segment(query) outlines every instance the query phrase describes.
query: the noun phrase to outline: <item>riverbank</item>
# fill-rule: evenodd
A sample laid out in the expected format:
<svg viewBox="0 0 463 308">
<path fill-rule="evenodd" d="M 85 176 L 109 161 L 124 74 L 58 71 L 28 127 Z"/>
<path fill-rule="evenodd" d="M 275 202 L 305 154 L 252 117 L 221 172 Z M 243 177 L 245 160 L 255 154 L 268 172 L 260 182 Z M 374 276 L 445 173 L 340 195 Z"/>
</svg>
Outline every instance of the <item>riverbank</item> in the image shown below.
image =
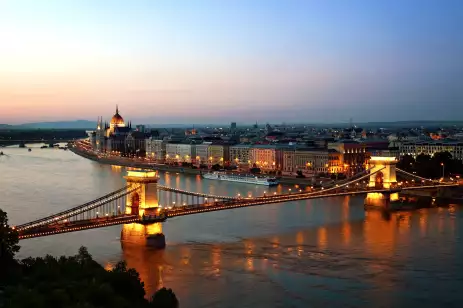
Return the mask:
<svg viewBox="0 0 463 308">
<path fill-rule="evenodd" d="M 201 174 L 201 169 L 194 169 L 186 167 L 175 166 L 154 164 L 153 163 L 139 162 L 126 158 L 116 158 L 100 157 L 92 153 L 84 151 L 73 145 L 69 145 L 69 150 L 76 154 L 80 156 L 99 163 L 104 164 L 115 165 L 123 167 L 139 168 L 148 169 L 154 169 L 160 171 L 172 172 L 189 174 L 193 175 L 197 175 Z M 307 186 L 312 185 L 312 179 L 306 178 L 294 178 L 282 177 L 278 180 L 283 184 L 292 185 L 302 185 Z"/>
</svg>

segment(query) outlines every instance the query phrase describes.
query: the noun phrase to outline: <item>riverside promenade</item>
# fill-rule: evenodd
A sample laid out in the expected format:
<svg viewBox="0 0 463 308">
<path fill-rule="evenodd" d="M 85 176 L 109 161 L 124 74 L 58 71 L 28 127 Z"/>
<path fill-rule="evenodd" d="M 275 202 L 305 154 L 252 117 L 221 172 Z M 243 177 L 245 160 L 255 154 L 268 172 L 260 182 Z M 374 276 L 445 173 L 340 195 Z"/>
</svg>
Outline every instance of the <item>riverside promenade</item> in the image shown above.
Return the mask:
<svg viewBox="0 0 463 308">
<path fill-rule="evenodd" d="M 117 157 L 106 157 L 95 154 L 87 151 L 74 144 L 69 144 L 69 150 L 76 154 L 80 156 L 99 163 L 111 165 L 115 165 L 125 167 L 139 168 L 148 169 L 154 169 L 162 171 L 181 173 L 189 174 L 193 175 L 197 175 L 201 174 L 201 171 L 208 172 L 208 170 L 200 169 L 195 169 L 188 167 L 174 166 L 162 164 L 158 164 L 154 163 L 127 158 Z M 279 182 L 283 184 L 294 185 L 312 185 L 312 178 L 306 178 L 284 177 L 279 177 Z"/>
</svg>

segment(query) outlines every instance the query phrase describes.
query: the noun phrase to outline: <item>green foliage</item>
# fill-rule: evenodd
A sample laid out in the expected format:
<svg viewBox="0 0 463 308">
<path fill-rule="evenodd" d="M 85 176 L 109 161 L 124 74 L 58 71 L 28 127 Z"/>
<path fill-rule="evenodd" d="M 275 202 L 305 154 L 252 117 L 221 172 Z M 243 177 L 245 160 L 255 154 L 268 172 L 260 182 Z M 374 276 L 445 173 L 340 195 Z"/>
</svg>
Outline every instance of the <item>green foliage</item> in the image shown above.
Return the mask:
<svg viewBox="0 0 463 308">
<path fill-rule="evenodd" d="M 158 290 L 152 298 L 151 302 L 151 306 L 153 307 L 160 308 L 168 308 L 179 307 L 179 304 L 177 299 L 175 295 L 171 289 L 161 288 L 163 289 Z"/>
<path fill-rule="evenodd" d="M 418 155 L 415 160 L 411 155 L 406 155 L 398 162 L 397 167 L 411 173 L 427 178 L 441 178 L 444 171 L 446 176 L 454 174 L 463 174 L 463 165 L 461 161 L 453 158 L 449 152 L 438 152 L 440 153 L 435 153 L 432 157 L 428 155 L 422 154 Z"/>
<path fill-rule="evenodd" d="M 8 221 L 7 214 L 0 209 L 0 287 L 7 283 L 11 278 L 16 269 L 16 262 L 14 259 L 15 254 L 19 251 L 20 247 L 18 244 L 19 241 L 17 232 L 8 225 Z"/>
<path fill-rule="evenodd" d="M 0 260 L 0 307 L 30 308 L 53 307 L 78 308 L 109 307 L 113 308 L 146 307 L 178 307 L 178 301 L 172 290 L 163 289 L 154 295 L 151 301 L 145 299 L 144 285 L 141 281 L 138 272 L 133 269 L 128 269 L 125 262 L 118 262 L 112 271 L 107 271 L 95 261 L 85 247 L 81 247 L 75 256 L 67 257 L 62 256 L 58 258 L 48 255 L 42 258 L 29 258 L 19 261 L 14 259 L 15 253 L 19 250 L 17 233 L 8 226 L 6 213 L 0 210 L 0 243 L 2 243 L 2 253 Z"/>
<path fill-rule="evenodd" d="M 254 167 L 250 169 L 250 173 L 254 174 L 258 174 L 261 173 L 261 169 L 257 167 Z"/>
</svg>

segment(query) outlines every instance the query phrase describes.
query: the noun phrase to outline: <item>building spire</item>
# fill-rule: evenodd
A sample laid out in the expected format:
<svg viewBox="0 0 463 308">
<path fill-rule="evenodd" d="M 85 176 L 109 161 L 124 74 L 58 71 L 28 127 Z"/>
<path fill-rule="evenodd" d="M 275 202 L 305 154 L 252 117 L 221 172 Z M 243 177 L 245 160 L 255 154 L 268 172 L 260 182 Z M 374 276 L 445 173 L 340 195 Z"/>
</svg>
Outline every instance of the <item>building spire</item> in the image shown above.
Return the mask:
<svg viewBox="0 0 463 308">
<path fill-rule="evenodd" d="M 118 109 L 118 105 L 116 103 L 116 114 L 119 114 Z"/>
</svg>

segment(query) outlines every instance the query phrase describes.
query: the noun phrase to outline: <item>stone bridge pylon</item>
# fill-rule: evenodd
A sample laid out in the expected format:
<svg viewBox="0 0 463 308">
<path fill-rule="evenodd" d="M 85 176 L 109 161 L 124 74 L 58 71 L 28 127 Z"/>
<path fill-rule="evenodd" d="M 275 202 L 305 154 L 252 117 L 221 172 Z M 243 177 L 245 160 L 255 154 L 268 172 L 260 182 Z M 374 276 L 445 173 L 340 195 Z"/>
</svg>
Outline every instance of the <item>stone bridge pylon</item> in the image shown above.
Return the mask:
<svg viewBox="0 0 463 308">
<path fill-rule="evenodd" d="M 397 184 L 396 173 L 396 168 L 397 160 L 393 157 L 387 157 L 373 156 L 369 161 L 370 178 L 369 187 L 380 189 L 390 189 Z M 375 192 L 373 193 L 368 193 L 365 202 L 365 207 L 377 207 L 385 209 L 388 209 L 390 205 L 390 201 L 394 201 L 398 199 L 398 193 L 387 193 Z"/>
<path fill-rule="evenodd" d="M 157 185 L 159 177 L 156 170 L 129 170 L 124 178 L 127 180 L 127 190 L 134 190 L 127 198 L 125 214 L 130 215 L 136 215 L 142 218 L 146 215 L 151 215 L 156 214 L 159 208 L 158 199 L 158 189 Z M 124 224 L 121 233 L 121 241 L 124 243 L 151 246 L 158 248 L 165 248 L 165 237 L 162 231 L 162 223 L 156 223 L 144 224 L 136 223 Z"/>
</svg>

